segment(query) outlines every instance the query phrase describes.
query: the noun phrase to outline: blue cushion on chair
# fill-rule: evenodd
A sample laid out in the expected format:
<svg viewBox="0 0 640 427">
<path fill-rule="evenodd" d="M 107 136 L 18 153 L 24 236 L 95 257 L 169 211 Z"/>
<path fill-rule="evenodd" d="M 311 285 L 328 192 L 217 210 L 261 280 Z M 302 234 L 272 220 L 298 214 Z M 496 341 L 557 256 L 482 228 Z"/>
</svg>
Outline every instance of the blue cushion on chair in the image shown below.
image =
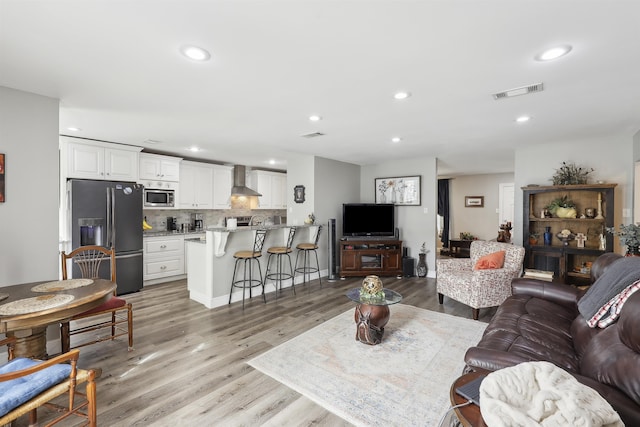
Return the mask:
<svg viewBox="0 0 640 427">
<path fill-rule="evenodd" d="M 27 376 L 8 381 L 0 382 L 0 416 L 5 415 L 13 409 L 28 401 L 42 392 L 68 378 L 71 372 L 71 366 L 68 364 L 57 364 L 40 371 Z M 31 367 L 43 362 L 25 358 L 15 358 L 4 365 L 0 366 L 0 374 L 10 373 Z"/>
</svg>

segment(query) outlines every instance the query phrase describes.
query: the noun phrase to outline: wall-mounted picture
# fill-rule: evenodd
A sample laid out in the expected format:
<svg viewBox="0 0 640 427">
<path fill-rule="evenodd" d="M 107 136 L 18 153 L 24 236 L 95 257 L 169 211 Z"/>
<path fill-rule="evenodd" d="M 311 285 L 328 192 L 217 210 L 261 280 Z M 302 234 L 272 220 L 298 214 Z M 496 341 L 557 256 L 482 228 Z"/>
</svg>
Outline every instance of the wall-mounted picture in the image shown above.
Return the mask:
<svg viewBox="0 0 640 427">
<path fill-rule="evenodd" d="M 5 154 L 0 154 L 0 202 L 5 202 Z"/>
<path fill-rule="evenodd" d="M 375 203 L 390 203 L 402 206 L 417 206 L 421 204 L 420 196 L 421 194 L 421 176 L 406 176 L 402 177 L 375 178 Z"/>
<path fill-rule="evenodd" d="M 297 203 L 304 203 L 305 199 L 305 187 L 302 185 L 298 185 L 294 187 L 294 201 Z"/>
<path fill-rule="evenodd" d="M 465 196 L 465 207 L 484 207 L 484 196 Z"/>
</svg>

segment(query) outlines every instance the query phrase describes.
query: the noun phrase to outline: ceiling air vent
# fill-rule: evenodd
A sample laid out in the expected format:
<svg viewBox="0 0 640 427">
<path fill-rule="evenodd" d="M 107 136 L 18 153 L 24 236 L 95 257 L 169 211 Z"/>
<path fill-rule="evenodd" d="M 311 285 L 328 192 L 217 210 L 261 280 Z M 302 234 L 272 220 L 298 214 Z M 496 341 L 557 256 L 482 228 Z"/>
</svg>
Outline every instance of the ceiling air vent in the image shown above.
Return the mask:
<svg viewBox="0 0 640 427">
<path fill-rule="evenodd" d="M 314 133 L 304 134 L 303 133 L 302 137 L 307 138 L 312 138 L 322 136 L 326 135 L 325 134 L 320 132 L 312 132 Z"/>
<path fill-rule="evenodd" d="M 529 85 L 500 92 L 493 94 L 494 99 L 496 100 L 508 98 L 542 91 L 543 89 L 543 83 L 538 83 Z"/>
</svg>

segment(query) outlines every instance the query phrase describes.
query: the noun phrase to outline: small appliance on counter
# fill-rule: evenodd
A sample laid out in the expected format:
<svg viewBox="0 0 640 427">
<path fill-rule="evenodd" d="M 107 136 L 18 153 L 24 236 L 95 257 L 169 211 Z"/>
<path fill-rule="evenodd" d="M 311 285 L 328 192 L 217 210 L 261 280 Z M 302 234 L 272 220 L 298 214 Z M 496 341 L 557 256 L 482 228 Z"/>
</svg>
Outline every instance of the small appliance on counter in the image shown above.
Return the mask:
<svg viewBox="0 0 640 427">
<path fill-rule="evenodd" d="M 203 230 L 204 226 L 203 221 L 203 216 L 205 216 L 201 213 L 193 213 L 191 214 L 192 218 L 192 224 L 193 230 L 198 231 L 199 231 Z"/>
<path fill-rule="evenodd" d="M 167 217 L 167 222 L 166 220 L 167 227 L 167 231 L 176 231 L 178 230 L 177 217 Z"/>
<path fill-rule="evenodd" d="M 235 222 L 237 226 L 249 226 L 251 222 L 251 216 L 239 216 L 237 217 L 226 217 L 225 220 L 225 226 L 229 227 L 228 226 L 230 221 L 230 219 L 232 224 Z"/>
</svg>

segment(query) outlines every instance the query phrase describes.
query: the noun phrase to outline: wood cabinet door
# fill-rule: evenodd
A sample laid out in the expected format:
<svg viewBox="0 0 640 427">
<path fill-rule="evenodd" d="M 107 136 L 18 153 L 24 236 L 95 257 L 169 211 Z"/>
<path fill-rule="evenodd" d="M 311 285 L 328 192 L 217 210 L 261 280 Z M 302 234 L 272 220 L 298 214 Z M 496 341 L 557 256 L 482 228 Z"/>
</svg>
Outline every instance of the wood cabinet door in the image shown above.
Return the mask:
<svg viewBox="0 0 640 427">
<path fill-rule="evenodd" d="M 160 168 L 161 168 L 160 162 L 157 158 L 147 155 L 141 154 L 139 162 L 139 173 L 140 179 L 145 179 L 156 180 L 160 179 L 161 172 Z"/>
<path fill-rule="evenodd" d="M 230 208 L 231 189 L 233 184 L 233 172 L 232 168 L 224 167 L 214 167 L 213 172 L 213 209 L 226 209 Z"/>
<path fill-rule="evenodd" d="M 120 150 L 114 149 L 105 149 L 105 178 L 109 180 L 138 181 L 138 153 L 133 151 Z"/>
<path fill-rule="evenodd" d="M 342 251 L 341 262 L 341 269 L 345 271 L 352 271 L 359 270 L 359 263 L 360 255 L 358 251 L 354 251 L 348 250 L 350 251 Z"/>
<path fill-rule="evenodd" d="M 385 259 L 385 263 L 383 267 L 386 270 L 397 270 L 401 268 L 401 257 L 399 251 L 390 251 L 386 253 Z"/>
<path fill-rule="evenodd" d="M 168 181 L 175 181 L 175 182 L 179 181 L 180 171 L 180 164 L 178 160 L 172 160 L 162 159 L 160 162 L 160 171 L 161 179 Z"/>
<path fill-rule="evenodd" d="M 68 177 L 73 178 L 95 179 L 104 180 L 104 148 L 82 144 L 68 143 Z"/>
</svg>

